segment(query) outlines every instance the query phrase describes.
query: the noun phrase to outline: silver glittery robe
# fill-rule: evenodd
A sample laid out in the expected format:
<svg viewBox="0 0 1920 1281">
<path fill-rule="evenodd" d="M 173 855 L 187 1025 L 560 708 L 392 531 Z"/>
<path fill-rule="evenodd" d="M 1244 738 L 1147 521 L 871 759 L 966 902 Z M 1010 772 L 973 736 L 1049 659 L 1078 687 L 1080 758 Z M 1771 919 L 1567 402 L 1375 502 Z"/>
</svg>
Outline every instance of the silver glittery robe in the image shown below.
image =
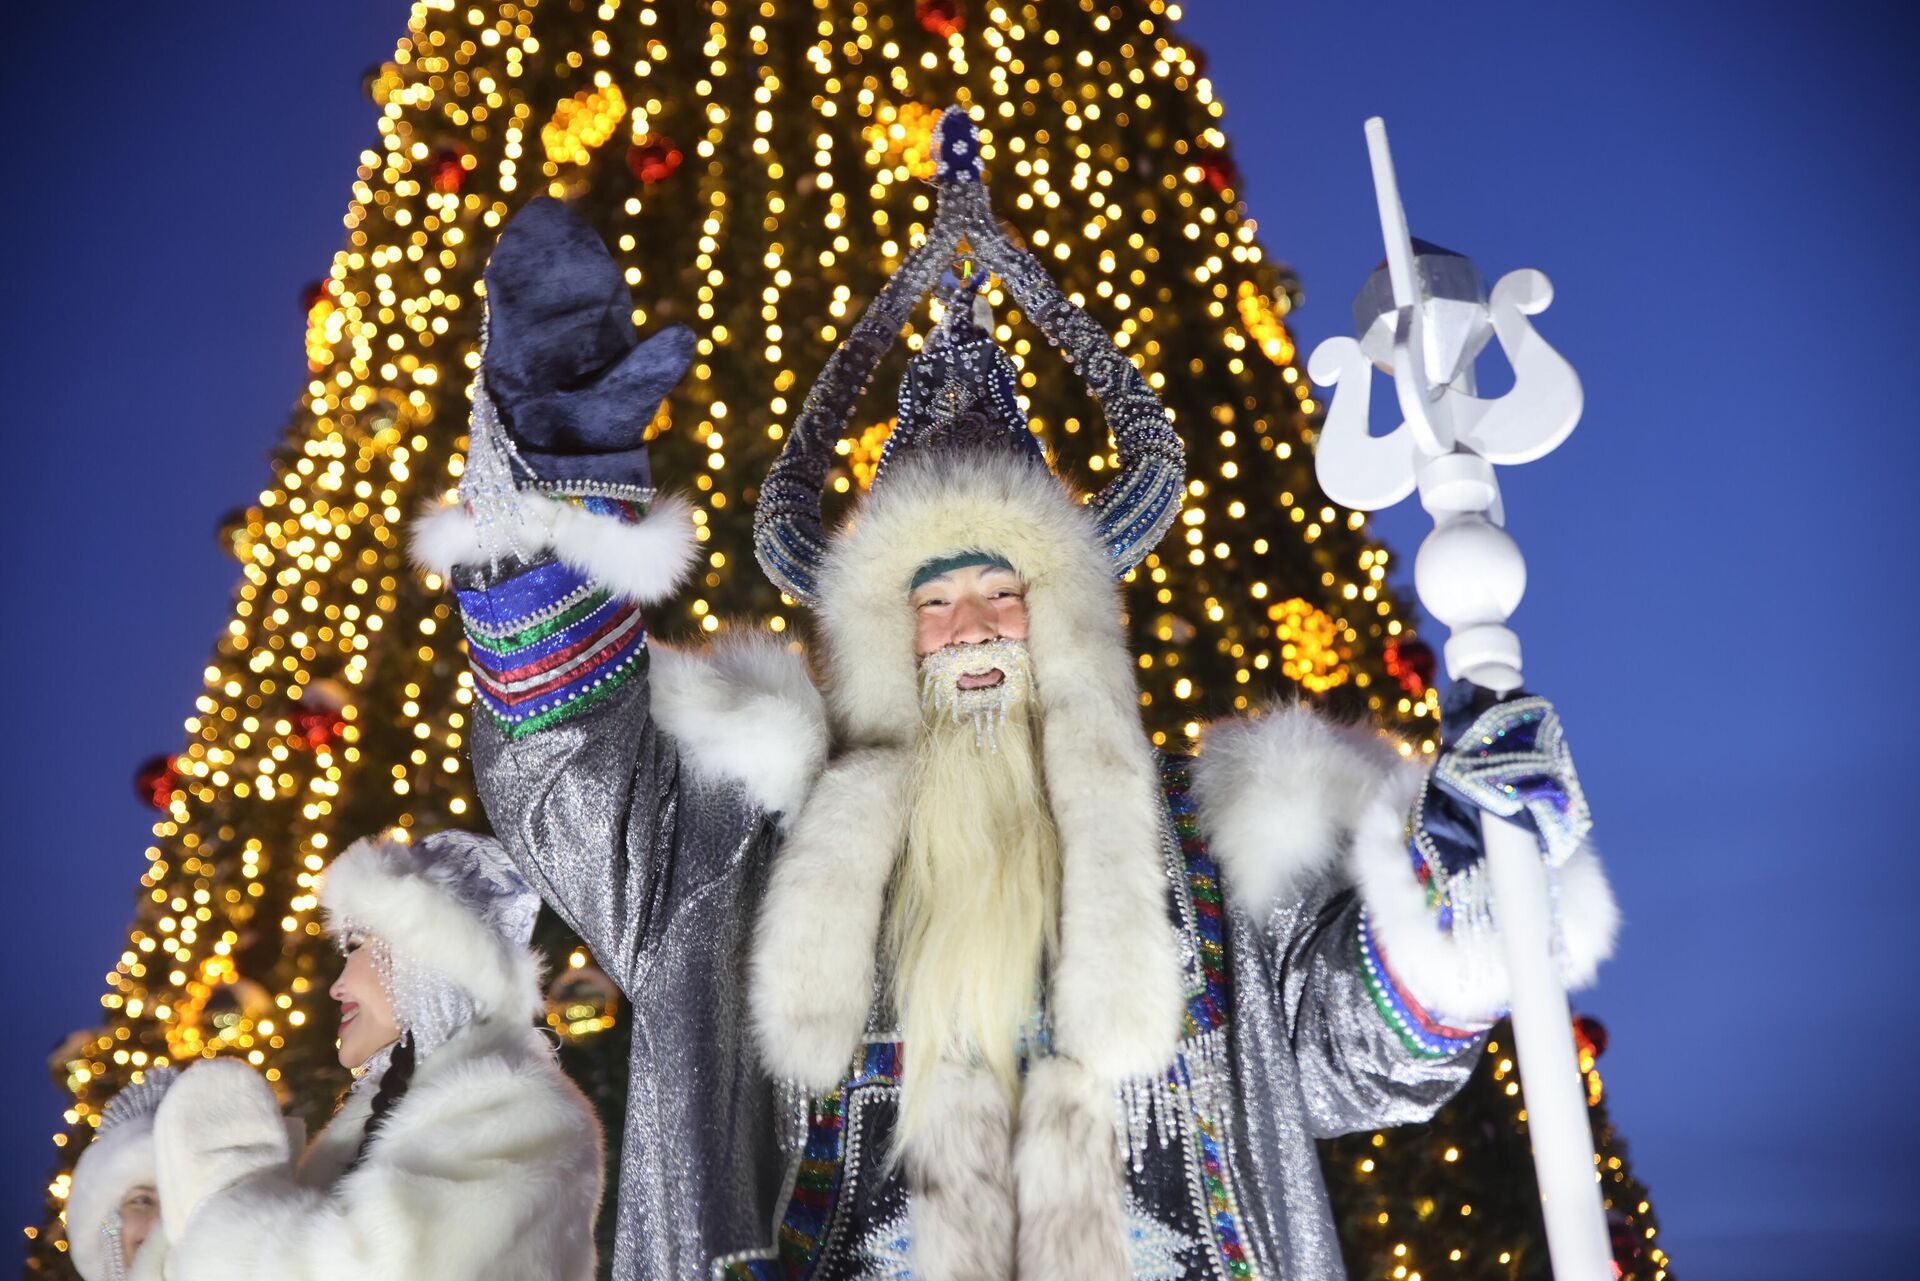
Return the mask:
<svg viewBox="0 0 1920 1281">
<path fill-rule="evenodd" d="M 1216 727 L 1197 759 L 1155 755 L 1140 731 L 1111 579 L 1070 571 L 1099 557 L 1070 508 L 1062 517 L 1027 476 L 976 469 L 966 478 L 897 476 L 849 535 L 821 622 L 825 703 L 800 660 L 775 638 L 739 638 L 698 655 L 647 649 L 637 613 L 644 583 L 609 591 L 605 548 L 558 547 L 534 564 L 456 571 L 479 699 L 473 758 L 489 818 L 527 876 L 582 937 L 630 1001 L 633 1057 L 618 1194 L 617 1278 L 777 1277 L 1336 1278 L 1343 1274 L 1314 1139 L 1426 1118 L 1464 1082 L 1505 992 L 1493 942 L 1444 930 L 1409 858 L 1403 817 L 1419 779 L 1385 744 L 1288 711 Z M 952 543 L 1022 502 L 1045 531 L 995 542 L 1027 579 L 1047 779 L 1063 849 L 1062 954 L 1046 986 L 1050 1052 L 1030 1062 L 1017 1117 L 959 1072 L 944 1080 L 932 1140 L 888 1164 L 900 1068 L 874 954 L 888 871 L 902 831 L 913 672 L 900 568 L 927 553 L 889 514 Z M 1561 884 L 1572 980 L 1588 974 L 1611 938 L 1611 899 L 1586 856 Z"/>
</svg>

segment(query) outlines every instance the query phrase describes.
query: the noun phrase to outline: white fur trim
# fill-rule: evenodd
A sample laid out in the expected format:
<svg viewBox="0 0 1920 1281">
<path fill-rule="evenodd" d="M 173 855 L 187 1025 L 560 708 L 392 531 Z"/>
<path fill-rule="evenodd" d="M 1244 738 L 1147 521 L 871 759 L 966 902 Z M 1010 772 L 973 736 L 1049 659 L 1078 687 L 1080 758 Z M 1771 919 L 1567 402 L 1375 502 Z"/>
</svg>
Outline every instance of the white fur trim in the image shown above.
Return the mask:
<svg viewBox="0 0 1920 1281">
<path fill-rule="evenodd" d="M 1111 1085 L 1077 1063 L 1056 1056 L 1034 1062 L 1025 1079 L 1014 1146 L 1014 1169 L 1019 1223 L 1018 1276 L 1056 1281 L 1110 1281 L 1130 1275 L 1122 1206 L 1124 1186 L 1114 1128 L 1115 1107 Z"/>
<path fill-rule="evenodd" d="M 791 817 L 797 810 L 826 755 L 828 733 L 824 701 L 808 675 L 804 658 L 772 633 L 744 633 L 716 640 L 702 651 L 680 651 L 655 642 L 650 649 L 651 709 L 661 728 L 676 741 L 695 774 L 740 785 L 761 811 Z"/>
<path fill-rule="evenodd" d="M 142 1185 L 157 1186 L 152 1116 L 137 1116 L 121 1122 L 105 1133 L 97 1135 L 81 1154 L 73 1170 L 65 1211 L 67 1240 L 74 1265 L 85 1281 L 105 1281 L 109 1275 L 106 1245 L 100 1232 L 128 1190 Z M 156 1224 L 149 1239 L 163 1236 L 162 1228 Z"/>
<path fill-rule="evenodd" d="M 274 1167 L 289 1171 L 292 1154 L 278 1103 L 264 1078 L 244 1063 L 230 1058 L 195 1063 L 172 1084 L 156 1112 L 154 1134 L 161 1217 L 170 1240 L 182 1239 L 202 1202 L 247 1178 Z"/>
<path fill-rule="evenodd" d="M 793 1078 L 818 1091 L 830 1090 L 844 1077 L 863 1035 L 875 987 L 876 950 L 886 888 L 906 830 L 906 779 L 911 766 L 906 749 L 880 748 L 853 752 L 832 763 L 818 781 L 783 842 L 761 905 L 750 964 L 749 1004 L 757 1041 L 771 1074 Z"/>
<path fill-rule="evenodd" d="M 685 579 L 697 556 L 698 544 L 688 503 L 676 495 L 656 496 L 639 522 L 630 524 L 529 490 L 517 496 L 523 524 L 519 539 L 528 552 L 551 550 L 560 561 L 602 583 L 616 594 L 643 607 L 671 597 Z M 412 522 L 409 551 L 416 564 L 446 579 L 457 568 L 482 564 L 485 559 L 471 513 L 457 501 L 432 507 Z"/>
<path fill-rule="evenodd" d="M 460 985 L 473 998 L 478 1017 L 504 1016 L 530 1020 L 542 1008 L 539 963 L 531 949 L 502 939 L 448 891 L 412 871 L 402 846 L 385 836 L 357 841 L 327 867 L 319 893 L 320 905 L 331 923 L 348 923 L 380 937 L 392 951 L 412 959 Z"/>
<path fill-rule="evenodd" d="M 904 459 L 835 538 L 822 573 L 820 614 L 834 727 L 847 741 L 909 752 L 921 717 L 908 590 L 913 572 L 929 559 L 974 548 L 1004 556 L 1025 581 L 1045 775 L 1062 851 L 1061 948 L 1050 993 L 1055 1046 L 1110 1081 L 1160 1071 L 1175 1054 L 1183 1006 L 1182 978 L 1165 907 L 1166 886 L 1160 844 L 1165 818 L 1157 770 L 1138 718 L 1137 687 L 1124 637 L 1118 590 L 1090 515 L 1042 468 L 1020 458 L 937 455 Z M 861 987 L 836 999 L 861 1006 L 859 1020 L 842 1010 L 831 1044 L 843 1069 L 865 1021 L 884 883 L 899 849 L 897 797 L 829 791 L 823 785 L 812 794 L 778 863 L 764 907 L 754 971 L 791 990 L 794 970 L 830 972 Z M 831 843 L 841 863 L 858 863 L 872 883 L 805 881 L 784 871 L 799 856 L 821 861 L 800 839 L 806 830 Z M 848 955 L 831 963 L 793 951 L 794 939 L 765 925 L 802 912 L 819 914 L 811 942 Z M 811 1039 L 788 1028 L 778 999 L 755 997 L 756 1021 L 763 1037 L 789 1043 Z M 881 825 L 858 811 L 877 806 L 895 820 Z M 852 854 L 855 840 L 885 840 L 885 847 Z M 826 997 L 813 994 L 800 1007 L 813 1011 Z M 806 1063 L 825 1067 L 824 1047 Z"/>
<path fill-rule="evenodd" d="M 172 1250 L 169 1281 L 337 1281 L 346 1277 L 405 1278 L 409 1281 L 471 1281 L 475 1277 L 536 1278 L 546 1281 L 591 1281 L 595 1274 L 593 1231 L 603 1171 L 599 1130 L 589 1104 L 562 1072 L 540 1033 L 530 1026 L 497 1023 L 473 1024 L 421 1061 L 408 1089 L 351 1172 L 332 1160 L 319 1172 L 310 1158 L 295 1176 L 282 1167 L 261 1171 L 207 1200 Z M 355 1098 L 315 1146 L 350 1153 L 357 1150 L 365 1112 Z M 352 1132 L 333 1141 L 342 1121 Z"/>
<path fill-rule="evenodd" d="M 1300 896 L 1308 883 L 1336 868 L 1341 847 L 1386 776 L 1404 769 L 1394 749 L 1371 727 L 1334 725 L 1303 706 L 1282 706 L 1258 716 L 1226 720 L 1207 728 L 1193 772 L 1193 790 L 1198 818 L 1236 906 L 1254 920 Z"/>
<path fill-rule="evenodd" d="M 903 1151 L 910 1201 L 913 1275 L 926 1281 L 1009 1281 L 1013 1274 L 1016 1229 L 1012 1134 L 1008 1103 L 991 1071 L 942 1063 L 928 1083 L 927 1121 Z"/>
<path fill-rule="evenodd" d="M 1505 1013 L 1510 987 L 1498 934 L 1475 937 L 1442 931 L 1411 868 L 1405 841 L 1405 820 L 1419 789 L 1419 774 L 1403 773 L 1378 790 L 1362 817 L 1353 839 L 1353 871 L 1377 942 L 1396 978 L 1431 1012 L 1444 1020 L 1469 1024 L 1488 1021 Z M 1590 984 L 1600 963 L 1610 955 L 1619 923 L 1619 911 L 1598 858 L 1591 849 L 1583 846 L 1557 873 L 1557 912 L 1564 952 L 1560 979 L 1570 990 Z"/>
<path fill-rule="evenodd" d="M 157 1223 L 151 1226 L 126 1275 L 126 1281 L 165 1281 L 167 1274 L 167 1261 L 170 1247 L 162 1227 Z M 94 1281 L 84 1275 L 82 1281 Z"/>
</svg>

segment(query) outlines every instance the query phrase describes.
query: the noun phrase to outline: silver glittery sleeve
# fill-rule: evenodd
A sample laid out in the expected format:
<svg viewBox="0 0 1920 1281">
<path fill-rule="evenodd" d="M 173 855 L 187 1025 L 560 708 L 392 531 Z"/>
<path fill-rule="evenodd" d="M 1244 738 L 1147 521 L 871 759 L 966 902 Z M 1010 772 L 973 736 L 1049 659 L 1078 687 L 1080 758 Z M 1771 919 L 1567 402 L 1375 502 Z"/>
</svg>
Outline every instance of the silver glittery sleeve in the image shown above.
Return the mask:
<svg viewBox="0 0 1920 1281">
<path fill-rule="evenodd" d="M 476 781 L 490 823 L 523 875 L 584 941 L 608 976 L 630 993 L 643 958 L 668 928 L 677 906 L 732 869 L 726 860 L 766 818 L 739 790 L 701 786 L 683 797 L 681 761 L 650 713 L 647 646 L 637 607 L 614 599 L 573 625 L 588 637 L 554 648 L 566 635 L 542 629 L 593 607 L 593 596 L 557 612 L 529 593 L 529 583 L 552 592 L 567 587 L 537 578 L 555 563 L 545 560 L 498 575 L 468 570 L 459 588 L 479 698 L 472 744 Z M 507 703 L 528 680 L 541 692 L 533 702 Z"/>
<path fill-rule="evenodd" d="M 1268 968 L 1283 1034 L 1270 1044 L 1293 1058 L 1312 1131 L 1318 1138 L 1426 1120 L 1466 1082 L 1480 1051 L 1484 1029 L 1432 1029 L 1378 961 L 1364 910 L 1355 892 L 1343 891 L 1276 908 L 1263 930 L 1256 930 L 1258 964 Z"/>
</svg>

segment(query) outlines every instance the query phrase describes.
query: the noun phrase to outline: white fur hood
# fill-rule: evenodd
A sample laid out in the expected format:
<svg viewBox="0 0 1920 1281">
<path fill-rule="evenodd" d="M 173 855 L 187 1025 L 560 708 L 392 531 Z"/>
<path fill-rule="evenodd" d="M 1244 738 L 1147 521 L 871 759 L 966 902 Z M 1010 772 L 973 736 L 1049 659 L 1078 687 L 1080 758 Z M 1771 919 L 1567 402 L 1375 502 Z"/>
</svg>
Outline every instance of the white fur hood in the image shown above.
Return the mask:
<svg viewBox="0 0 1920 1281">
<path fill-rule="evenodd" d="M 109 1277 L 108 1242 L 102 1233 L 109 1218 L 117 1211 L 121 1198 L 134 1187 L 156 1185 L 156 1162 L 153 1139 L 154 1119 L 149 1115 L 130 1119 L 95 1137 L 75 1164 L 66 1206 L 66 1230 L 72 1262 L 85 1281 L 105 1281 Z M 156 1222 L 141 1253 L 165 1254 L 165 1233 Z"/>
<path fill-rule="evenodd" d="M 1040 465 L 1012 455 L 951 452 L 904 457 L 833 538 L 820 581 L 821 656 L 830 720 L 845 749 L 816 782 L 783 842 L 759 919 L 750 982 L 751 1013 L 763 1056 L 774 1073 L 828 1089 L 848 1067 L 868 1020 L 885 891 L 904 838 L 907 773 L 921 716 L 908 591 L 914 570 L 934 558 L 977 549 L 1002 556 L 1024 579 L 1042 736 L 1042 761 L 1063 855 L 1060 948 L 1048 995 L 1056 1050 L 1109 1082 L 1159 1070 L 1172 1060 L 1182 1019 L 1181 972 L 1166 912 L 1161 846 L 1163 811 L 1153 754 L 1140 724 L 1132 663 L 1125 643 L 1119 592 L 1089 511 Z"/>
<path fill-rule="evenodd" d="M 327 867 L 319 893 L 320 906 L 336 934 L 346 927 L 364 930 L 380 938 L 396 955 L 403 955 L 459 984 L 472 998 L 480 1018 L 502 1017 L 517 1022 L 533 1019 L 542 1008 L 539 962 L 532 949 L 498 935 L 442 886 L 412 870 L 402 845 L 381 835 L 354 843 Z"/>
</svg>

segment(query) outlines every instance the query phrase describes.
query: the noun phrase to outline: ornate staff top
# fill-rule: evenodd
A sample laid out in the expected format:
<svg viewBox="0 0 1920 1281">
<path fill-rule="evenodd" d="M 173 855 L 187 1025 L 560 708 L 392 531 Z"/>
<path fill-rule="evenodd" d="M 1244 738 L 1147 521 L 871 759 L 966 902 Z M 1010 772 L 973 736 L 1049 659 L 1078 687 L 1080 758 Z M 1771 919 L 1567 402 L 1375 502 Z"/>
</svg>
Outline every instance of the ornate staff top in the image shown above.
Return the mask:
<svg viewBox="0 0 1920 1281">
<path fill-rule="evenodd" d="M 925 240 L 913 249 L 826 363 L 800 410 L 786 444 L 763 482 L 754 518 L 757 559 L 773 583 L 802 604 L 815 603 L 817 575 L 829 545 L 822 514 L 822 496 L 838 439 L 847 429 L 856 403 L 913 310 L 959 255 L 963 238 L 975 265 L 1000 275 L 1009 293 L 1080 375 L 1100 405 L 1121 456 L 1120 474 L 1090 500 L 1117 576 L 1138 563 L 1170 527 L 1184 496 L 1184 449 L 1157 394 L 1099 324 L 1063 296 L 1036 259 L 1007 240 L 991 210 L 980 164 L 978 131 L 964 109 L 953 106 L 944 111 L 933 132 L 938 193 L 935 217 Z M 983 397 L 992 404 L 1002 400 L 999 374 L 988 365 L 975 362 L 983 384 L 961 387 L 944 374 L 910 370 L 902 404 L 927 402 L 938 415 L 941 396 Z M 936 361 L 979 340 L 956 326 L 914 359 Z M 916 439 L 889 440 L 885 459 L 921 445 Z M 965 283 L 948 311 L 969 311 L 971 295 Z M 908 397 L 917 377 L 935 386 Z"/>
<path fill-rule="evenodd" d="M 1506 623 L 1524 592 L 1526 567 L 1503 525 L 1503 510 L 1494 466 L 1531 462 L 1555 449 L 1577 425 L 1584 401 L 1573 367 L 1539 335 L 1528 318 L 1550 305 L 1553 289 L 1544 273 L 1530 268 L 1509 272 L 1487 294 L 1470 259 L 1410 237 L 1382 121 L 1373 117 L 1366 128 L 1387 261 L 1364 285 L 1353 306 L 1359 338 L 1329 337 L 1311 355 L 1308 372 L 1317 384 L 1336 385 L 1316 449 L 1316 472 L 1322 488 L 1335 502 L 1363 511 L 1392 506 L 1418 487 L 1423 505 L 1437 523 L 1416 561 L 1416 587 L 1427 610 L 1453 632 L 1444 648 L 1449 674 L 1501 692 L 1519 687 L 1521 661 L 1519 642 Z M 1473 360 L 1491 337 L 1497 338 L 1515 373 L 1514 387 L 1500 398 L 1477 396 Z M 1371 371 L 1377 363 L 1392 377 L 1404 421 L 1384 437 L 1369 434 Z"/>
</svg>

